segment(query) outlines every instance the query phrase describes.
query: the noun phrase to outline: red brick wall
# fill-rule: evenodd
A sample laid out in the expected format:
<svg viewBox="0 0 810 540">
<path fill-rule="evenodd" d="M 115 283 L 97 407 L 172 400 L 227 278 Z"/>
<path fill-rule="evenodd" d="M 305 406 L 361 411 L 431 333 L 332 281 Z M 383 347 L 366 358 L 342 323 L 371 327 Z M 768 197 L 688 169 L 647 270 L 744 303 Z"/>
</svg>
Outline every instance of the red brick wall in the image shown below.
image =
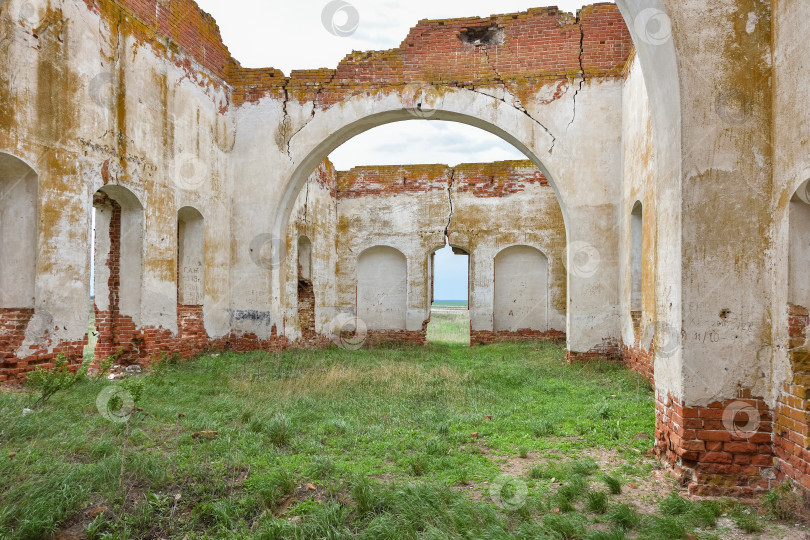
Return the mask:
<svg viewBox="0 0 810 540">
<path fill-rule="evenodd" d="M 299 326 L 302 332 L 303 337 L 310 337 L 315 334 L 315 300 L 313 284 L 310 280 L 299 279 L 298 284 L 298 305 L 297 309 Z"/>
<path fill-rule="evenodd" d="M 789 305 L 789 354 L 792 371 L 792 378 L 784 384 L 775 409 L 774 442 L 774 452 L 781 459 L 780 467 L 785 475 L 795 480 L 810 493 L 810 349 L 805 347 L 806 330 L 810 321 L 807 309 L 801 306 Z"/>
<path fill-rule="evenodd" d="M 451 181 L 452 169 L 444 165 L 376 166 L 364 166 L 356 167 L 348 171 L 337 171 L 337 193 L 338 199 L 354 198 L 372 195 L 394 195 L 408 193 L 423 193 L 433 191 L 446 191 Z"/>
<path fill-rule="evenodd" d="M 516 331 L 498 331 L 498 332 L 470 329 L 470 343 L 473 345 L 483 345 L 502 342 L 540 341 L 565 340 L 565 333 L 556 330 L 542 331 L 537 330 L 523 329 Z"/>
<path fill-rule="evenodd" d="M 525 12 L 493 16 L 419 21 L 398 48 L 386 51 L 352 52 L 335 69 L 293 70 L 288 78 L 276 68 L 247 69 L 232 57 L 223 42 L 216 21 L 190 0 L 84 0 L 89 9 L 103 18 L 110 27 L 133 37 L 187 72 L 190 78 L 203 85 L 229 86 L 231 103 L 238 105 L 267 96 L 279 99 L 295 99 L 300 102 L 314 101 L 322 110 L 355 95 L 411 83 L 462 87 L 505 86 L 522 100 L 533 90 L 550 81 L 560 81 L 556 99 L 569 78 L 582 74 L 586 77 L 620 77 L 633 48 L 629 33 L 616 5 L 599 4 L 583 8 L 577 20 L 552 8 L 536 8 Z M 494 27 L 502 29 L 502 44 L 477 45 L 463 42 L 460 36 L 467 29 Z M 219 109 L 224 112 L 230 104 L 222 104 Z"/>
<path fill-rule="evenodd" d="M 228 73 L 228 81 L 234 85 L 234 104 L 257 100 L 264 95 L 280 98 L 285 95 L 300 102 L 315 102 L 319 108 L 325 109 L 354 95 L 422 83 L 455 87 L 505 86 L 522 100 L 532 91 L 550 81 L 559 81 L 562 87 L 568 79 L 584 72 L 586 77 L 619 77 L 632 49 L 630 35 L 616 5 L 602 4 L 583 8 L 579 21 L 561 13 L 555 8 L 539 8 L 520 13 L 497 15 L 487 18 L 467 18 L 420 21 L 409 33 L 398 49 L 350 53 L 335 69 L 295 70 L 288 79 L 276 70 L 246 70 L 235 65 Z M 493 26 L 502 28 L 503 40 L 502 44 L 478 45 L 462 42 L 460 34 L 471 28 L 483 28 Z M 414 99 L 420 92 L 418 88 L 413 88 Z"/>
<path fill-rule="evenodd" d="M 501 197 L 522 191 L 529 185 L 549 186 L 548 181 L 532 162 L 527 160 L 515 160 L 486 163 L 460 164 L 454 167 L 438 164 L 424 165 L 368 166 L 356 167 L 348 171 L 337 171 L 337 195 L 339 199 L 361 197 L 371 195 L 396 195 L 406 193 L 423 193 L 433 191 L 446 191 L 452 184 L 454 192 L 463 193 L 471 193 L 478 197 Z"/>
<path fill-rule="evenodd" d="M 426 344 L 426 330 L 411 331 L 403 330 L 368 330 L 364 344 L 365 347 L 372 347 L 388 343 L 414 345 L 422 345 Z"/>
<path fill-rule="evenodd" d="M 465 193 L 469 192 L 478 197 L 502 197 L 510 194 L 522 192 L 529 185 L 549 186 L 548 181 L 540 170 L 530 161 L 505 161 L 483 164 L 460 164 L 454 168 L 454 176 L 453 183 L 455 191 L 459 193 Z"/>
<path fill-rule="evenodd" d="M 613 339 L 604 338 L 602 344 L 586 352 L 567 351 L 567 363 L 583 362 L 587 362 L 595 360 L 618 360 L 621 358 L 620 347 Z"/>
<path fill-rule="evenodd" d="M 621 347 L 621 356 L 622 360 L 627 367 L 643 376 L 654 385 L 654 339 L 650 342 L 649 350 L 645 350 L 641 342 L 642 337 L 641 328 L 641 319 L 642 313 L 634 310 L 631 314 L 633 323 L 634 335 L 634 342 L 629 345 L 623 343 Z"/>
<path fill-rule="evenodd" d="M 34 313 L 34 309 L 0 309 L 0 382 L 15 378 L 23 372 L 29 362 L 16 358 L 16 349 L 22 344 L 27 326 Z"/>
<path fill-rule="evenodd" d="M 692 494 L 702 496 L 730 495 L 748 497 L 760 494 L 775 486 L 781 475 L 774 467 L 774 457 L 772 441 L 772 416 L 768 406 L 761 398 L 752 398 L 749 391 L 741 391 L 739 399 L 716 402 L 700 407 L 685 407 L 681 401 L 671 396 L 657 395 L 656 412 L 655 451 L 659 458 L 672 466 L 673 470 Z"/>
<path fill-rule="evenodd" d="M 90 10 L 97 13 L 117 28 L 154 48 L 157 53 L 162 53 L 167 56 L 181 52 L 193 60 L 220 80 L 224 80 L 228 66 L 233 60 L 227 48 L 222 41 L 219 28 L 212 16 L 201 10 L 194 0 L 84 0 Z M 186 66 L 195 71 L 200 71 L 190 65 Z"/>
</svg>

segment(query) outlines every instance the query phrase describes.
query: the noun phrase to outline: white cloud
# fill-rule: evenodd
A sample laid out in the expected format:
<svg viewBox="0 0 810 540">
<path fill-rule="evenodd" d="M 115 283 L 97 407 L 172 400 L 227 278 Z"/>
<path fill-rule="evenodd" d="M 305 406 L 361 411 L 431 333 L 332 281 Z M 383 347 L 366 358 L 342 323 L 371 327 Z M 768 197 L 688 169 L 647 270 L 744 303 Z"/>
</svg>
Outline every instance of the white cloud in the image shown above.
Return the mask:
<svg viewBox="0 0 810 540">
<path fill-rule="evenodd" d="M 412 120 L 380 126 L 357 136 L 345 143 L 329 156 L 333 163 L 340 171 L 359 165 L 431 164 L 440 163 L 454 166 L 460 163 L 479 162 L 487 162 L 512 159 L 526 159 L 526 157 L 510 144 L 496 136 L 477 128 L 452 122 L 416 120 Z"/>
</svg>

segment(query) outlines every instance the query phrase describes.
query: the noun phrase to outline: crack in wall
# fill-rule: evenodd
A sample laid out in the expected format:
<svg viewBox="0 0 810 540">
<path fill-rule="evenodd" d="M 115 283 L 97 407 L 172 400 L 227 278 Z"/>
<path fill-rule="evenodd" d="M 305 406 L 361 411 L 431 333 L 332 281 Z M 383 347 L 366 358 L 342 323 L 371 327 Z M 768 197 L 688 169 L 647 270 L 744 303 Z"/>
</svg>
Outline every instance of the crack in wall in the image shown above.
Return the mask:
<svg viewBox="0 0 810 540">
<path fill-rule="evenodd" d="M 572 119 L 566 127 L 566 131 L 574 121 L 576 117 L 576 99 L 578 94 L 582 89 L 582 87 L 585 82 L 585 72 L 583 64 L 584 44 L 584 29 L 580 20 L 580 39 L 579 62 L 581 79 L 573 97 L 573 112 Z"/>
<path fill-rule="evenodd" d="M 308 180 L 306 184 L 306 188 L 304 206 L 304 221 L 305 227 L 308 233 L 308 202 L 310 187 L 310 180 Z"/>
<path fill-rule="evenodd" d="M 490 57 L 488 49 L 484 48 L 483 51 L 489 65 L 497 77 L 497 81 L 503 86 L 505 93 L 511 96 L 517 105 L 511 104 L 515 109 L 523 113 L 541 127 L 552 139 L 552 144 L 548 151 L 551 154 L 556 143 L 556 138 L 549 129 L 538 120 L 531 115 L 522 103 L 519 97 L 513 93 L 493 62 Z M 472 88 L 473 91 L 499 100 L 508 105 L 505 98 L 500 98 Z M 581 63 L 581 52 L 580 54 L 580 65 Z"/>
<path fill-rule="evenodd" d="M 446 242 L 449 246 L 450 239 L 449 238 L 449 230 L 452 219 L 454 208 L 453 206 L 452 191 L 455 173 L 455 168 L 450 168 L 450 176 L 447 189 L 449 206 L 449 212 L 446 226 L 445 227 L 444 234 Z"/>
<path fill-rule="evenodd" d="M 288 158 L 292 159 L 291 154 L 291 142 L 294 137 L 304 129 L 305 129 L 315 116 L 318 106 L 318 99 L 324 88 L 332 84 L 336 76 L 337 72 L 335 69 L 327 83 L 319 85 L 312 100 L 312 109 L 309 117 L 300 128 L 290 135 L 286 143 Z M 293 79 L 290 77 L 284 87 L 285 97 L 283 107 L 285 118 L 288 118 L 287 109 L 287 104 L 289 100 L 289 94 L 287 88 Z"/>
</svg>

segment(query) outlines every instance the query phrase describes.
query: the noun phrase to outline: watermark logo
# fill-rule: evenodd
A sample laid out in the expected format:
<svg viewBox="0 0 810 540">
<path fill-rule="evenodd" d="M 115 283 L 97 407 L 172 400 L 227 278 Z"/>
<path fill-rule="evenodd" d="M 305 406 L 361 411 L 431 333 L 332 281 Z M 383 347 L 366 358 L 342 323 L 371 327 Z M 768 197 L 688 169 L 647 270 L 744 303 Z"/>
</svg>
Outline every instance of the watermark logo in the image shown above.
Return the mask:
<svg viewBox="0 0 810 540">
<path fill-rule="evenodd" d="M 96 407 L 101 416 L 110 421 L 116 423 L 124 423 L 128 421 L 134 409 L 134 400 L 132 395 L 125 389 L 120 386 L 106 386 L 98 395 L 96 399 Z"/>
<path fill-rule="evenodd" d="M 760 425 L 761 417 L 757 408 L 743 401 L 734 401 L 727 406 L 723 411 L 722 421 L 724 428 L 734 436 L 738 438 L 747 438 L 749 434 L 757 432 Z"/>
<path fill-rule="evenodd" d="M 361 348 L 366 340 L 368 332 L 367 327 L 364 321 L 356 316 L 345 313 L 338 314 L 328 325 L 328 338 L 339 347 L 346 350 L 357 350 Z"/>
<path fill-rule="evenodd" d="M 324 28 L 330 33 L 339 37 L 348 37 L 354 34 L 358 27 L 360 22 L 360 16 L 358 10 L 351 4 L 343 0 L 333 0 L 327 3 L 322 12 L 321 17 Z"/>
<path fill-rule="evenodd" d="M 174 168 L 173 181 L 180 189 L 191 191 L 197 191 L 204 183 L 209 174 L 209 170 L 206 163 L 193 153 L 187 152 L 183 152 L 176 156 L 174 162 Z"/>
<path fill-rule="evenodd" d="M 650 350 L 651 346 L 655 345 L 656 356 L 667 358 L 674 356 L 681 346 L 681 333 L 673 326 L 665 322 L 656 322 L 647 325 L 644 330 L 641 340 L 641 344 L 646 350 Z"/>
<path fill-rule="evenodd" d="M 654 8 L 647 8 L 640 12 L 635 18 L 633 22 L 633 26 L 639 40 L 647 44 L 655 46 L 662 45 L 672 38 L 671 20 L 664 11 Z"/>
<path fill-rule="evenodd" d="M 30 2 L 22 2 L 19 6 L 16 15 L 18 21 L 26 26 L 32 27 L 36 25 L 38 13 L 36 7 Z M 3 9 L 7 7 L 11 11 L 10 3 L 6 0 L 0 0 L 0 9 Z M 12 13 L 12 17 L 16 16 Z"/>
<path fill-rule="evenodd" d="M 256 236 L 252 239 L 249 245 L 249 251 L 251 260 L 259 267 L 265 269 L 275 269 L 279 268 L 283 259 L 285 244 L 281 238 L 273 234 L 265 233 Z"/>
<path fill-rule="evenodd" d="M 427 97 L 432 90 L 432 86 L 426 83 L 410 83 L 403 88 L 402 95 L 403 101 L 406 106 L 405 109 L 410 115 L 417 119 L 428 119 L 432 117 L 436 114 L 437 110 L 425 106 L 425 102 Z"/>
<path fill-rule="evenodd" d="M 592 245 L 586 242 L 580 241 L 575 241 L 568 245 L 568 253 L 570 264 L 569 273 L 580 278 L 589 278 L 596 274 L 601 262 L 601 256 L 599 251 Z"/>
<path fill-rule="evenodd" d="M 732 125 L 741 125 L 747 122 L 751 113 L 751 106 L 750 101 L 744 93 L 736 89 L 729 89 L 719 93 L 715 101 L 715 110 L 717 115 L 725 122 Z"/>
<path fill-rule="evenodd" d="M 521 479 L 507 475 L 501 475 L 493 481 L 490 487 L 490 497 L 494 504 L 503 510 L 512 511 L 520 509 L 525 503 L 528 493 L 527 485 Z"/>
<path fill-rule="evenodd" d="M 90 82 L 88 90 L 92 101 L 101 108 L 108 109 L 112 107 L 114 96 L 114 90 L 112 73 L 106 72 L 101 72 L 94 77 Z"/>
</svg>

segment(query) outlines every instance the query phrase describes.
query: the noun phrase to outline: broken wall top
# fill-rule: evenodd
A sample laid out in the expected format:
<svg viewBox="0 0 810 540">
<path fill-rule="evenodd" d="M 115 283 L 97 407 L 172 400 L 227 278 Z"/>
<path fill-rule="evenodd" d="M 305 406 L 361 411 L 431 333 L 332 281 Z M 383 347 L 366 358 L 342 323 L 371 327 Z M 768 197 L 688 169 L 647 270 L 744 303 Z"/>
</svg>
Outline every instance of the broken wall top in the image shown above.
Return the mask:
<svg viewBox="0 0 810 540">
<path fill-rule="evenodd" d="M 102 16 L 110 26 L 133 35 L 138 41 L 148 44 L 188 71 L 201 72 L 211 83 L 227 86 L 230 91 L 232 103 L 237 105 L 267 97 L 315 103 L 321 110 L 357 94 L 410 84 L 476 88 L 506 85 L 519 97 L 531 90 L 534 84 L 562 78 L 585 77 L 620 77 L 632 49 L 630 34 L 617 7 L 606 3 L 583 7 L 576 18 L 553 7 L 531 9 L 525 12 L 491 16 L 419 21 L 398 48 L 385 51 L 352 52 L 334 69 L 294 70 L 288 78 L 275 68 L 243 68 L 232 56 L 223 42 L 216 21 L 192 0 L 84 0 L 90 10 Z"/>
</svg>

